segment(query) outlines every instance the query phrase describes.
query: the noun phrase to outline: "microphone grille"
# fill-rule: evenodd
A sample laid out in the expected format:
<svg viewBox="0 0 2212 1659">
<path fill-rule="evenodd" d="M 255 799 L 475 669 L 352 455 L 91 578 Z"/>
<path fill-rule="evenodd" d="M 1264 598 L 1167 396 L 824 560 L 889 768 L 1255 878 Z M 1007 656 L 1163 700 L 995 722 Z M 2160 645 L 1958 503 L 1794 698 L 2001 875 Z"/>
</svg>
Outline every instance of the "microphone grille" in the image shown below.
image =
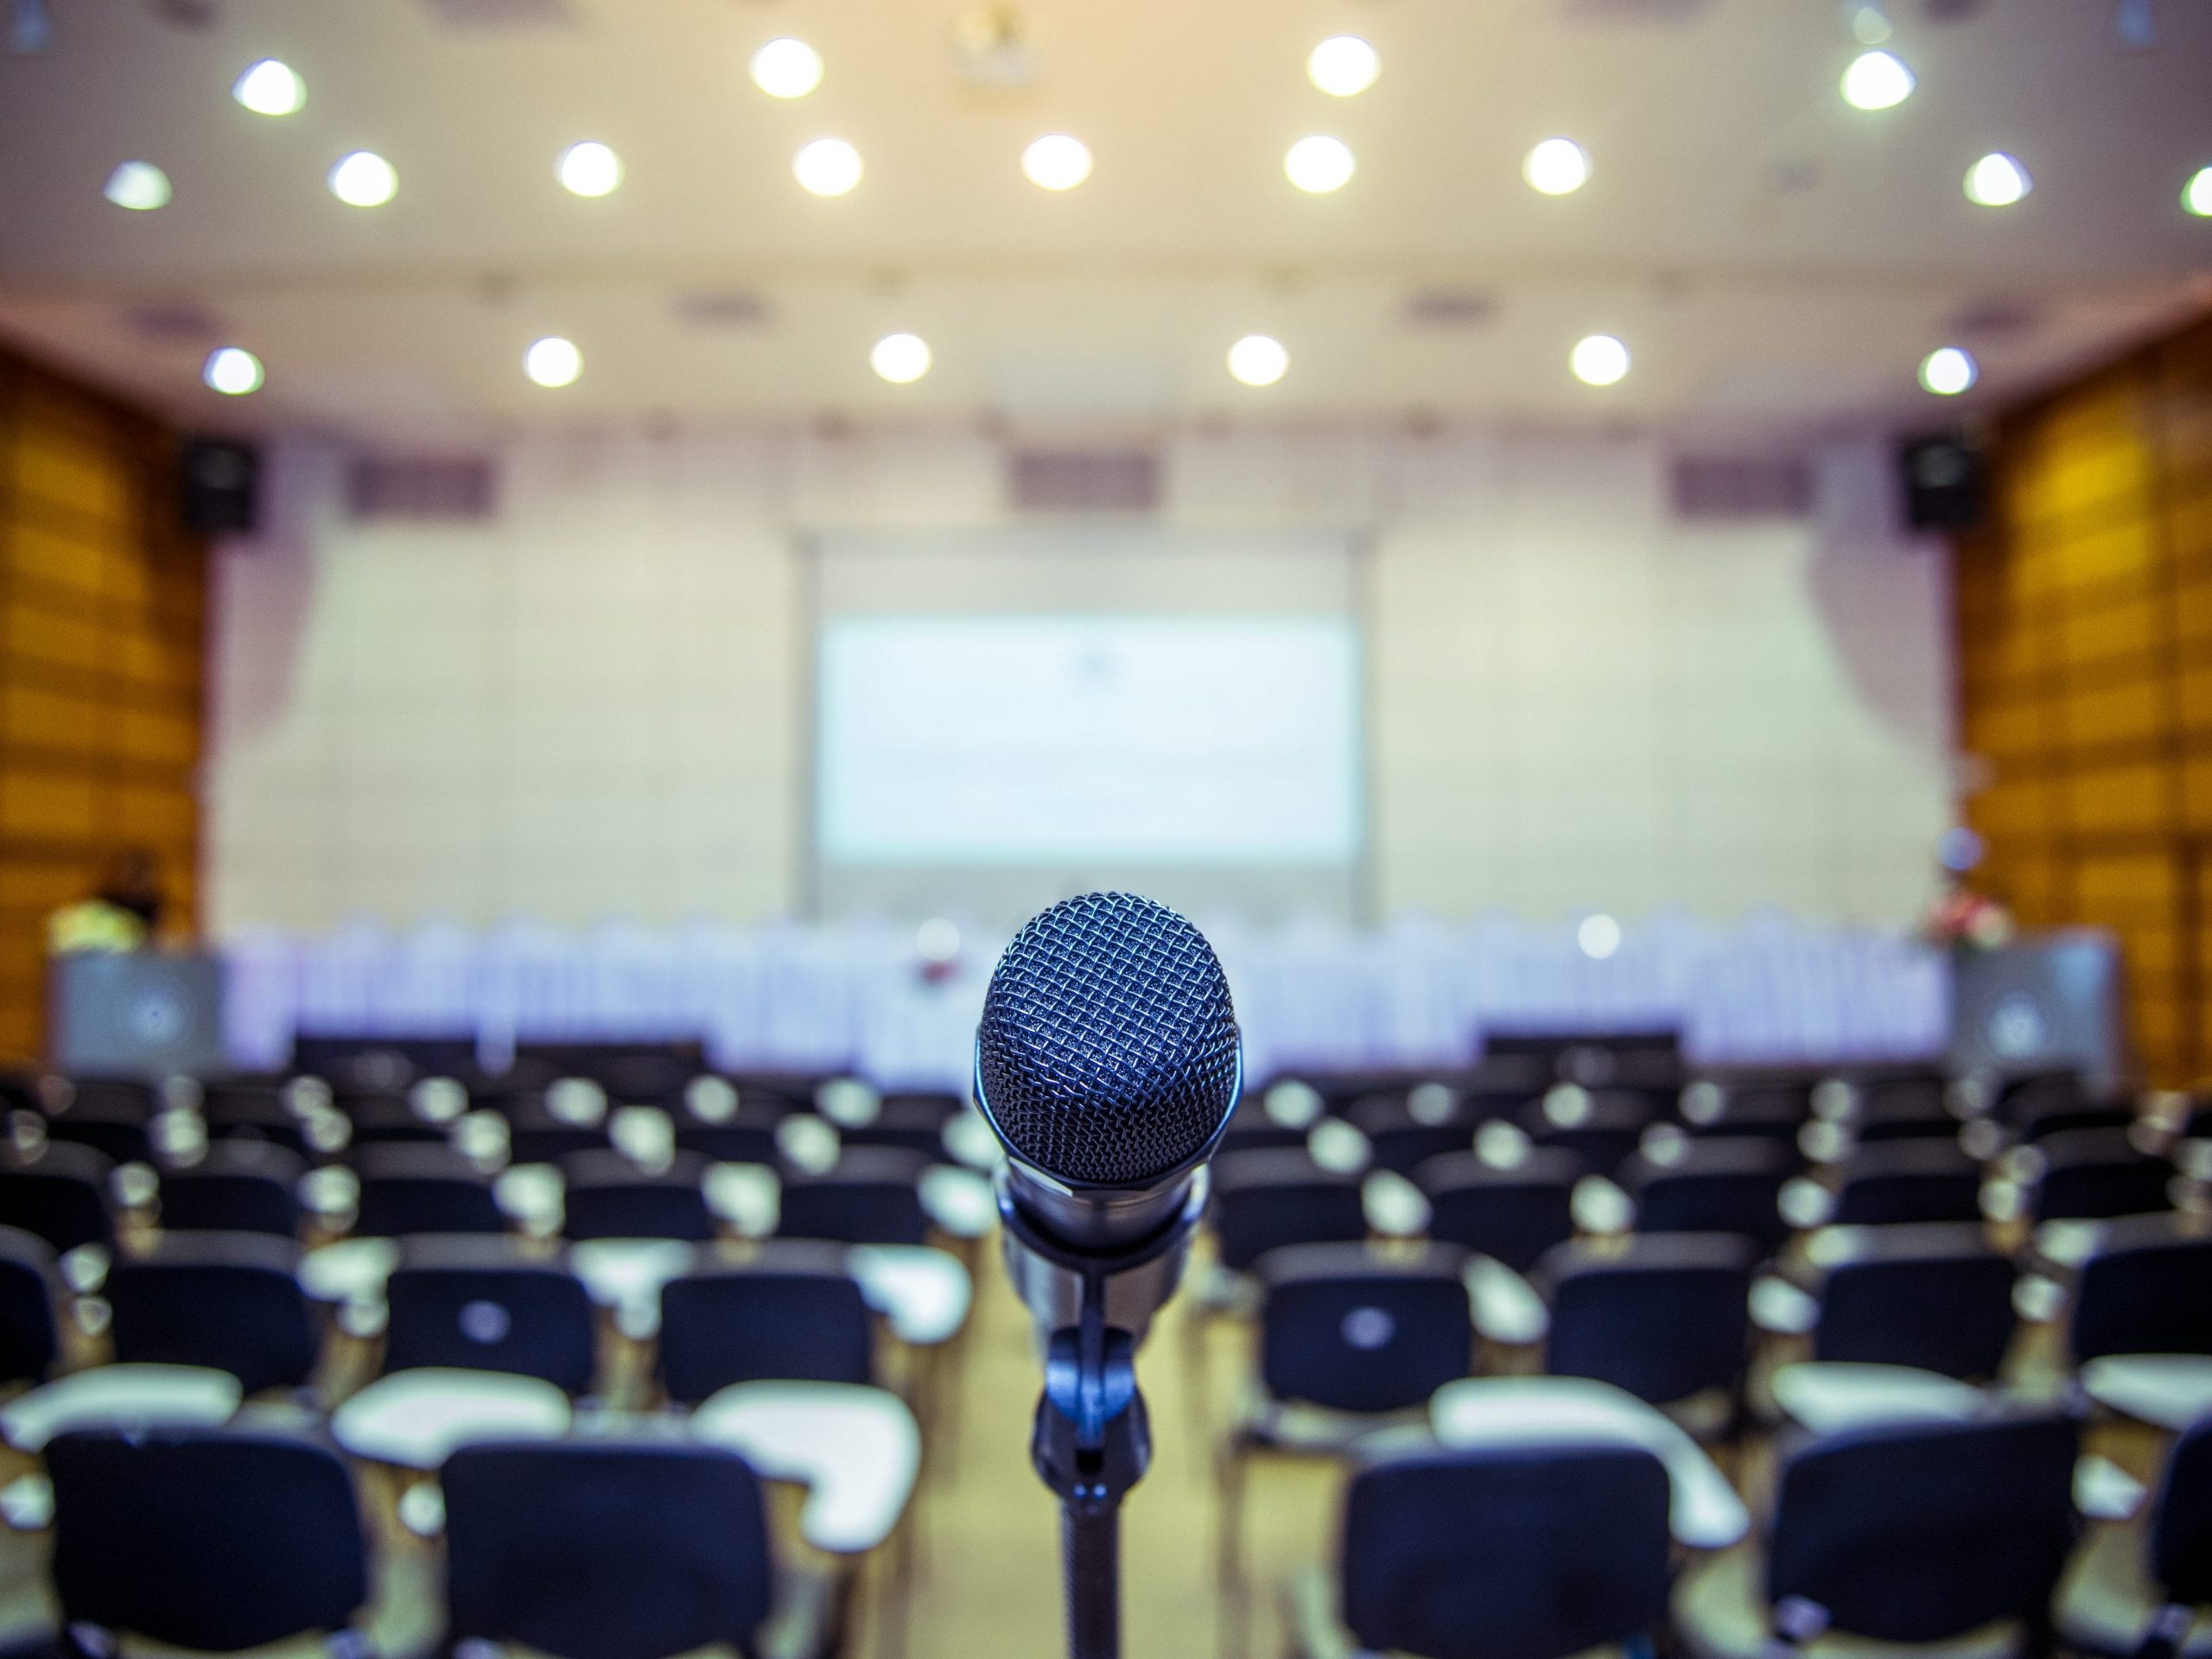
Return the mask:
<svg viewBox="0 0 2212 1659">
<path fill-rule="evenodd" d="M 978 1075 L 988 1111 L 1013 1154 L 1043 1173 L 1065 1181 L 1095 1185 L 1137 1184 L 1169 1173 L 1203 1152 L 1235 1104 L 1239 1037 L 1226 978 L 1205 938 L 1176 912 L 1141 897 L 1109 892 L 1067 899 L 1038 914 L 1020 930 L 999 959 L 987 993 L 977 1041 Z"/>
</svg>

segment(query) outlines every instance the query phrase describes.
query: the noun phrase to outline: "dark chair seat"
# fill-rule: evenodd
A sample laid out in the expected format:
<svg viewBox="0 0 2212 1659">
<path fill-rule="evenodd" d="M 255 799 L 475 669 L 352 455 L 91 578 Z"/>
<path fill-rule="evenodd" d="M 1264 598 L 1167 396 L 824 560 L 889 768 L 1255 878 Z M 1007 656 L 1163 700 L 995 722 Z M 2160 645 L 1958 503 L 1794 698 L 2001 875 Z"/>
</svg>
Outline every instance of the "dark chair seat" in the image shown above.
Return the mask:
<svg viewBox="0 0 2212 1659">
<path fill-rule="evenodd" d="M 515 1239 L 463 1236 L 410 1237 L 402 1243 L 400 1259 L 386 1286 L 388 1316 L 383 1367 L 387 1373 L 423 1367 L 454 1367 L 538 1376 L 574 1395 L 590 1389 L 596 1362 L 596 1321 L 585 1287 L 561 1262 L 547 1258 Z"/>
<path fill-rule="evenodd" d="M 1732 1399 L 1739 1391 L 1748 1354 L 1750 1283 L 1760 1249 L 1740 1236 L 1682 1233 L 1573 1243 L 1554 1250 L 1538 1266 L 1535 1281 L 1552 1307 L 1544 1370 L 1550 1375 L 1588 1377 L 1611 1383 L 1654 1405 L 1672 1405 L 1717 1389 Z"/>
<path fill-rule="evenodd" d="M 864 1147 L 844 1149 L 829 1171 L 819 1173 L 792 1171 L 785 1174 L 777 1234 L 788 1238 L 828 1240 L 853 1244 L 919 1244 L 926 1241 L 930 1224 L 920 1202 L 918 1184 L 930 1160 L 909 1149 L 893 1147 Z"/>
<path fill-rule="evenodd" d="M 53 1583 L 66 1624 L 136 1637 L 203 1652 L 236 1652 L 302 1635 L 326 1636 L 346 1629 L 367 1600 L 366 1548 L 359 1506 L 346 1467 L 334 1452 L 315 1441 L 244 1428 L 140 1428 L 67 1433 L 47 1445 L 44 1457 L 54 1490 Z"/>
<path fill-rule="evenodd" d="M 188 1164 L 165 1168 L 161 1174 L 159 1221 L 164 1231 L 257 1232 L 290 1239 L 297 1231 L 301 1216 L 298 1186 L 306 1172 L 305 1160 L 272 1141 L 248 1139 L 210 1141 L 198 1157 Z"/>
<path fill-rule="evenodd" d="M 246 1394 L 305 1384 L 317 1363 L 318 1336 L 311 1308 L 296 1277 L 297 1251 L 289 1241 L 255 1233 L 187 1232 L 164 1235 L 149 1251 L 115 1262 L 104 1290 L 111 1308 L 115 1355 L 119 1361 L 207 1366 L 232 1373 Z"/>
<path fill-rule="evenodd" d="M 44 1382 L 59 1351 L 54 1311 L 61 1295 L 55 1252 L 43 1239 L 16 1228 L 0 1226 L 0 1382 Z"/>
<path fill-rule="evenodd" d="M 814 1241 L 771 1240 L 742 1265 L 703 1265 L 663 1285 L 658 1362 L 660 1377 L 670 1398 L 687 1406 L 697 1405 L 725 1386 L 752 1380 L 805 1380 L 862 1384 L 874 1382 L 873 1317 L 839 1246 Z"/>
<path fill-rule="evenodd" d="M 448 1144 L 377 1143 L 357 1149 L 350 1160 L 360 1180 L 359 1206 L 353 1230 L 357 1236 L 403 1236 L 410 1234 L 497 1233 L 505 1231 L 509 1222 L 496 1203 L 491 1182 L 469 1160 Z"/>
<path fill-rule="evenodd" d="M 2188 1218 L 2172 1214 L 2151 1214 L 2113 1220 L 2075 1277 L 2069 1319 L 2069 1351 L 2076 1365 L 2105 1356 L 2147 1353 L 2212 1353 L 2212 1237 Z"/>
<path fill-rule="evenodd" d="M 1780 1193 L 1797 1165 L 1789 1146 L 1761 1136 L 1675 1136 L 1659 1141 L 1628 1160 L 1620 1172 L 1619 1180 L 1636 1204 L 1636 1230 L 1641 1233 L 1732 1233 L 1752 1239 L 1768 1252 L 1778 1246 L 1791 1230 L 1779 1211 Z"/>
<path fill-rule="evenodd" d="M 1816 1289 L 1819 1311 L 1813 1337 L 1815 1360 L 1910 1366 L 1980 1382 L 1996 1377 L 2018 1324 L 2012 1298 L 2016 1274 L 2011 1260 L 1990 1247 L 1978 1227 L 1959 1224 L 1863 1229 L 1849 1236 L 1850 1254 L 1826 1262 Z"/>
<path fill-rule="evenodd" d="M 1859 1225 L 1979 1222 L 1981 1218 L 1982 1168 L 1955 1140 L 1904 1140 L 1859 1147 L 1840 1165 L 1832 1221 L 1837 1224 Z"/>
<path fill-rule="evenodd" d="M 2033 1212 L 2037 1222 L 2056 1219 L 2099 1219 L 2162 1211 L 2173 1208 L 2171 1190 L 2176 1173 L 2164 1160 L 2138 1149 L 2126 1129 L 2075 1129 L 2049 1136 L 2037 1145 L 2044 1165 L 2034 1185 Z"/>
<path fill-rule="evenodd" d="M 1359 1176 L 1321 1168 L 1302 1148 L 1243 1152 L 1218 1157 L 1213 1165 L 1211 1221 L 1223 1266 L 1237 1272 L 1249 1268 L 1264 1253 L 1292 1243 L 1358 1242 L 1368 1236 Z"/>
<path fill-rule="evenodd" d="M 1578 1155 L 1588 1173 L 1609 1176 L 1635 1153 L 1644 1132 L 1662 1117 L 1662 1109 L 1649 1094 L 1618 1089 L 1592 1092 L 1569 1084 L 1554 1090 L 1522 1113 L 1521 1126 L 1537 1146 L 1561 1148 Z"/>
<path fill-rule="evenodd" d="M 1424 1405 L 1440 1387 L 1469 1374 L 1474 1336 L 1463 1272 L 1465 1255 L 1454 1246 L 1433 1244 L 1411 1251 L 1378 1251 L 1363 1243 L 1324 1243 L 1285 1246 L 1261 1257 L 1255 1270 L 1262 1289 L 1258 1378 L 1269 1397 L 1353 1413 L 1396 1412 Z"/>
<path fill-rule="evenodd" d="M 1422 1163 L 1414 1176 L 1431 1205 L 1430 1236 L 1496 1259 L 1519 1273 L 1527 1273 L 1546 1252 L 1573 1237 L 1573 1193 L 1581 1173 L 1580 1160 L 1561 1148 L 1531 1148 L 1510 1166 L 1497 1166 L 1471 1152 L 1452 1153 Z"/>
<path fill-rule="evenodd" d="M 561 1161 L 565 1189 L 563 1234 L 571 1240 L 649 1237 L 702 1243 L 715 1237 L 715 1224 L 702 1191 L 709 1161 L 700 1154 L 678 1152 L 666 1170 L 646 1171 L 617 1151 L 607 1150 L 573 1154 Z"/>
<path fill-rule="evenodd" d="M 1479 1122 L 1442 1084 L 1427 1084 L 1408 1092 L 1369 1096 L 1351 1104 L 1346 1119 L 1368 1139 L 1376 1166 L 1408 1175 L 1432 1158 L 1469 1149 Z"/>
<path fill-rule="evenodd" d="M 19 1228 L 41 1237 L 63 1254 L 85 1245 L 113 1246 L 113 1227 L 109 1188 L 112 1163 L 106 1156 L 88 1146 L 49 1141 L 28 1151 L 10 1142 L 0 1142 L 0 1224 Z"/>
</svg>

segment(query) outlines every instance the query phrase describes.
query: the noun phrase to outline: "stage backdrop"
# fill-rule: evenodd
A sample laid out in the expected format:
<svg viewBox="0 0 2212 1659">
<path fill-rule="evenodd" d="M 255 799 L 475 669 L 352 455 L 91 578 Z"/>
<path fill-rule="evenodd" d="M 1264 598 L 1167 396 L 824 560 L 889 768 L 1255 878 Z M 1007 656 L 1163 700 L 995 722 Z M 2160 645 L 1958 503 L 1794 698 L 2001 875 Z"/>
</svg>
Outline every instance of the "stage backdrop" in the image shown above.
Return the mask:
<svg viewBox="0 0 2212 1659">
<path fill-rule="evenodd" d="M 671 924 L 696 915 L 740 923 L 816 911 L 839 896 L 906 912 L 928 903 L 926 883 L 817 883 L 814 725 L 823 616 L 809 582 L 830 537 L 944 547 L 1077 533 L 1072 524 L 1009 513 L 1002 446 L 971 435 L 722 435 L 520 441 L 500 453 L 494 512 L 459 524 L 351 515 L 343 448 L 305 442 L 279 446 L 268 533 L 222 555 L 214 623 L 209 873 L 213 920 L 226 934 L 259 924 L 315 933 L 348 920 Z M 1168 559 L 1210 537 L 1336 550 L 1346 593 L 1302 614 L 1349 617 L 1361 683 L 1332 703 L 1357 720 L 1357 799 L 1346 804 L 1355 840 L 1349 887 L 1234 893 L 1260 921 L 1306 905 L 1376 920 L 1417 909 L 1454 918 L 1498 907 L 1544 921 L 1593 907 L 1635 918 L 1669 906 L 1722 920 L 1764 906 L 1814 920 L 1900 923 L 1926 898 L 1932 842 L 1948 817 L 1948 690 L 1942 553 L 1894 534 L 1881 445 L 1821 453 L 1815 511 L 1795 519 L 1680 519 L 1669 507 L 1668 454 L 1656 442 L 1463 435 L 1184 435 L 1165 446 L 1162 510 L 1118 528 Z M 1228 625 L 1281 614 L 1296 552 L 1276 584 L 1252 583 L 1248 606 L 1220 582 L 1179 613 Z M 1010 911 L 1100 866 L 1075 858 L 1004 891 L 950 894 Z M 1132 588 L 1118 610 L 1159 615 L 1160 593 Z M 998 602 L 980 587 L 954 613 L 984 618 Z"/>
</svg>

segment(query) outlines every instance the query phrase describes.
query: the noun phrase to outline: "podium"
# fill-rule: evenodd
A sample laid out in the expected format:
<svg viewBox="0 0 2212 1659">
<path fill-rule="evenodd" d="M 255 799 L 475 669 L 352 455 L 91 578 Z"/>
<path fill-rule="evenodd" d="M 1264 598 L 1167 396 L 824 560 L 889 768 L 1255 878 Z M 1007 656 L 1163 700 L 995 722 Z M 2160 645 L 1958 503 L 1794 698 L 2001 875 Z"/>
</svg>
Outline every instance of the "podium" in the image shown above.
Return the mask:
<svg viewBox="0 0 2212 1659">
<path fill-rule="evenodd" d="M 213 953 L 150 950 L 125 952 L 72 951 L 50 960 L 48 982 L 48 1044 L 51 1065 L 63 1072 L 86 1076 L 157 1077 L 216 1075 L 228 1069 L 223 1021 L 223 964 Z"/>
<path fill-rule="evenodd" d="M 2003 1076 L 2074 1070 L 2100 1092 L 2120 1090 L 2133 1077 L 2121 1001 L 2122 965 L 2118 943 L 2099 929 L 2069 929 L 2025 937 L 1993 950 L 1960 948 L 1953 953 L 1950 1065 L 1954 1072 Z"/>
</svg>

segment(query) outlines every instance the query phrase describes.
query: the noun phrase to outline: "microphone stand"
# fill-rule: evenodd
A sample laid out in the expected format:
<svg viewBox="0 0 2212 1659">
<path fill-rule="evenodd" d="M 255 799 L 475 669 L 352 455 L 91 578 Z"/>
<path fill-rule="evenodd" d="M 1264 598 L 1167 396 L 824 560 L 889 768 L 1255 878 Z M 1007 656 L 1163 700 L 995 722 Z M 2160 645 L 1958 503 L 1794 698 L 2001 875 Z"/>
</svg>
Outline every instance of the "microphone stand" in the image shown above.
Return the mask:
<svg viewBox="0 0 2212 1659">
<path fill-rule="evenodd" d="M 1068 1250 L 1042 1236 L 1014 1206 L 1003 1184 L 999 1197 L 1008 1271 L 1047 1336 L 1044 1384 L 1033 1427 L 1031 1459 L 1043 1484 L 1061 1500 L 1067 1643 L 1070 1659 L 1120 1659 L 1119 1505 L 1147 1470 L 1151 1448 L 1147 1416 L 1133 1366 L 1136 1341 L 1179 1279 L 1190 1238 L 1206 1201 L 1207 1180 L 1201 1169 L 1176 1217 L 1160 1233 L 1128 1250 L 1103 1255 Z"/>
</svg>

